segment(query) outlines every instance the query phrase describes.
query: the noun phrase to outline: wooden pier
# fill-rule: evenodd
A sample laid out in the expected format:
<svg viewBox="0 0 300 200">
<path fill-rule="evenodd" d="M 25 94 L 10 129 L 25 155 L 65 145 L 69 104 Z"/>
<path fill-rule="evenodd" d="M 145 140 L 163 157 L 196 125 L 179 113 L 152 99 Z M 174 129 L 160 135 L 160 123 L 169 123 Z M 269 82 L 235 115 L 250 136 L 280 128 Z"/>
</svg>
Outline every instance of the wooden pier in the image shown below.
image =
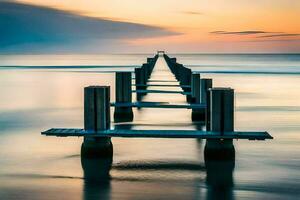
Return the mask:
<svg viewBox="0 0 300 200">
<path fill-rule="evenodd" d="M 112 146 L 111 137 L 118 137 L 151 138 L 191 138 L 206 139 L 205 154 L 206 158 L 220 159 L 227 158 L 232 159 L 235 154 L 233 143 L 233 139 L 263 140 L 268 139 L 273 139 L 271 135 L 264 131 L 234 131 L 234 90 L 230 88 L 214 88 L 212 79 L 202 79 L 200 74 L 191 72 L 193 71 L 178 63 L 176 58 L 171 58 L 162 51 L 156 54 L 153 58 L 147 58 L 147 62 L 139 67 L 134 69 L 134 79 L 131 72 L 125 71 L 123 72 L 119 71 L 115 73 L 115 86 L 116 102 L 110 102 L 110 86 L 89 86 L 84 89 L 84 129 L 60 128 L 53 128 L 42 132 L 42 135 L 62 137 L 84 137 L 84 141 L 82 145 L 81 152 L 83 156 L 112 156 Z M 205 122 L 206 130 L 141 130 L 111 129 L 111 121 L 110 110 L 114 106 L 114 122 L 129 122 L 134 120 L 133 108 L 150 108 L 173 109 L 192 109 L 192 121 L 200 121 Z M 149 80 L 158 58 L 163 56 L 167 64 L 177 81 L 167 80 Z M 154 102 L 145 102 L 141 101 L 147 93 L 164 94 L 180 94 L 186 96 L 186 103 Z M 176 87 L 180 90 L 171 90 L 149 89 L 148 87 Z M 137 101 L 133 102 L 132 97 L 132 93 L 136 93 Z M 132 80 L 135 82 L 133 85 Z"/>
<path fill-rule="evenodd" d="M 209 139 L 239 139 L 260 140 L 271 139 L 267 132 L 243 132 L 239 131 L 231 132 L 222 132 L 202 131 L 196 130 L 198 131 L 190 130 L 126 130 L 116 129 L 100 131 L 88 131 L 84 129 L 73 129 L 57 128 L 53 128 L 46 131 L 42 132 L 42 134 L 50 136 L 64 137 L 73 136 L 79 137 L 83 136 L 96 137 L 122 137 L 145 138 L 186 138 Z"/>
</svg>

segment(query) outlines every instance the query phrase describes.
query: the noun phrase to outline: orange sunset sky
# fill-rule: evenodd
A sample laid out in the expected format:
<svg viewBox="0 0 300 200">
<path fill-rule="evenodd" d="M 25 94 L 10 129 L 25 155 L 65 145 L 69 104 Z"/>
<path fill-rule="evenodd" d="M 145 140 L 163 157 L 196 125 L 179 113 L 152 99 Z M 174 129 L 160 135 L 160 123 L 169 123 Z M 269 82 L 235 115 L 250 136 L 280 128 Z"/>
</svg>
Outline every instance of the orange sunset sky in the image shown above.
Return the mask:
<svg viewBox="0 0 300 200">
<path fill-rule="evenodd" d="M 168 34 L 137 38 L 126 38 L 124 41 L 132 51 L 150 51 L 158 49 L 164 49 L 175 52 L 300 52 L 300 0 L 294 0 L 198 0 L 102 0 L 23 0 L 18 2 L 57 9 L 70 12 L 78 15 L 124 22 L 130 22 L 158 27 L 173 33 L 169 35 Z"/>
</svg>

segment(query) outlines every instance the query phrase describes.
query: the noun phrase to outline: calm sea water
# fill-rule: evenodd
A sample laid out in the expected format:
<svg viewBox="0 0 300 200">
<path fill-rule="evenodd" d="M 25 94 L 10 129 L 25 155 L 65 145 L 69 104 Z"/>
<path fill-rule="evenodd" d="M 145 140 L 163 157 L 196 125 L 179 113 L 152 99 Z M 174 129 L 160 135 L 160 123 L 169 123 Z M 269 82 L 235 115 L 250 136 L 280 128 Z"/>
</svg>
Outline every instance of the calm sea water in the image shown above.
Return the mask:
<svg viewBox="0 0 300 200">
<path fill-rule="evenodd" d="M 80 158 L 80 148 L 83 138 L 60 138 L 41 136 L 40 132 L 52 127 L 83 127 L 83 87 L 90 85 L 111 85 L 112 100 L 114 100 L 114 74 L 109 72 L 123 68 L 130 68 L 143 63 L 148 55 L 54 55 L 0 56 L 0 199 L 82 199 L 86 200 L 97 199 L 300 199 L 300 55 L 175 55 L 180 62 L 190 67 L 195 71 L 206 72 L 200 76 L 213 78 L 214 85 L 235 88 L 236 100 L 235 130 L 265 130 L 272 134 L 274 140 L 264 141 L 234 141 L 236 152 L 235 162 L 224 162 L 209 164 L 206 169 L 202 152 L 206 142 L 193 139 L 113 139 L 114 153 L 112 160 L 88 160 Z M 126 128 L 139 129 L 194 129 L 198 127 L 190 121 L 191 110 L 140 109 L 134 110 L 135 118 L 133 123 L 124 124 Z M 152 79 L 174 80 L 163 59 L 159 59 L 152 75 Z M 178 94 L 148 94 L 144 101 L 161 101 L 184 102 L 185 98 Z"/>
</svg>

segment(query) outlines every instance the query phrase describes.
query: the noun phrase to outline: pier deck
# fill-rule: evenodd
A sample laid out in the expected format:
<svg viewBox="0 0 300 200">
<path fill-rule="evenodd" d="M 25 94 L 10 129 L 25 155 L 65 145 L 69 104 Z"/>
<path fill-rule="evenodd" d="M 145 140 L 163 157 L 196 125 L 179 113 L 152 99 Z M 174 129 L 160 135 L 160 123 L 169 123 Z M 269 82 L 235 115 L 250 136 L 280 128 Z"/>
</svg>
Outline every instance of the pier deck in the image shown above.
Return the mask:
<svg viewBox="0 0 300 200">
<path fill-rule="evenodd" d="M 102 131 L 87 131 L 83 129 L 75 129 L 57 128 L 53 128 L 46 131 L 42 132 L 43 135 L 50 136 L 64 137 L 75 136 L 80 137 L 80 136 L 103 137 L 119 137 L 142 138 L 187 138 L 210 139 L 238 139 L 259 140 L 272 139 L 269 133 L 265 132 L 244 132 L 240 131 L 230 132 L 213 132 L 209 131 L 189 130 L 129 130 L 123 129 L 125 130 L 114 129 Z"/>
<path fill-rule="evenodd" d="M 134 69 L 135 79 L 131 78 L 133 72 L 115 71 L 115 102 L 110 102 L 110 86 L 90 86 L 84 88 L 84 128 L 52 128 L 41 133 L 41 135 L 63 137 L 84 137 L 81 149 L 81 156 L 112 156 L 113 151 L 111 137 L 138 138 L 187 138 L 206 139 L 206 144 L 204 150 L 204 158 L 215 159 L 219 160 L 235 158 L 235 151 L 233 143 L 233 139 L 255 140 L 261 140 L 274 139 L 267 131 L 235 131 L 234 126 L 234 89 L 226 87 L 226 88 L 213 87 L 212 79 L 208 78 L 201 78 L 199 74 L 193 73 L 191 69 L 187 68 L 176 62 L 176 58 L 170 58 L 165 54 L 158 60 L 158 54 L 151 58 L 147 58 L 147 62 L 140 67 Z M 122 127 L 118 122 L 132 122 L 134 118 L 133 107 L 137 108 L 184 109 L 192 109 L 191 114 L 191 118 L 193 122 L 205 122 L 205 131 L 198 125 L 190 130 L 183 126 L 181 130 L 165 130 L 159 125 L 153 130 L 140 130 L 136 129 L 139 124 L 130 124 L 130 127 Z M 169 79 L 161 79 L 161 71 L 165 72 L 167 68 L 170 70 Z M 115 127 L 111 128 L 111 107 L 114 107 L 114 117 Z M 136 93 L 136 102 L 132 100 L 132 93 Z M 153 89 L 147 89 L 147 87 L 163 87 L 164 91 L 159 88 Z M 170 118 L 176 118 L 170 112 Z M 177 100 L 177 102 L 169 102 L 169 100 Z M 153 70 L 157 62 L 157 69 Z M 135 80 L 135 84 L 132 84 L 132 80 Z M 177 120 L 181 119 L 182 114 Z"/>
</svg>

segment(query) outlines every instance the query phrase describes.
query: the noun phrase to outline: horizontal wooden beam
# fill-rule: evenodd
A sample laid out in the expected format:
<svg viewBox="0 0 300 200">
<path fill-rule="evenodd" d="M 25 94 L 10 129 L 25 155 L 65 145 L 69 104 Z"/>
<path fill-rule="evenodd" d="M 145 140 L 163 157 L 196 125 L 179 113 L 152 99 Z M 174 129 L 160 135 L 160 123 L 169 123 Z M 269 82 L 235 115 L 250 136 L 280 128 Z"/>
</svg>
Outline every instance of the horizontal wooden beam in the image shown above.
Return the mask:
<svg viewBox="0 0 300 200">
<path fill-rule="evenodd" d="M 76 136 L 78 137 L 82 136 L 89 137 L 87 136 L 94 137 L 119 137 L 142 138 L 188 138 L 211 139 L 239 139 L 258 140 L 273 139 L 273 137 L 266 132 L 241 132 L 237 131 L 233 132 L 216 132 L 193 130 L 118 130 L 112 129 L 114 130 L 96 131 L 98 132 L 92 131 L 87 131 L 83 129 L 71 129 L 57 128 L 53 128 L 48 130 L 41 133 L 42 135 L 62 137 Z"/>
<path fill-rule="evenodd" d="M 164 94 L 162 93 L 169 94 L 180 94 L 187 95 L 191 95 L 191 92 L 177 91 L 160 90 L 159 90 L 134 90 L 131 92 L 138 93 L 160 93 Z"/>
<path fill-rule="evenodd" d="M 110 105 L 114 107 L 129 107 L 146 108 L 165 108 L 190 109 L 205 109 L 206 107 L 206 105 L 202 104 L 174 104 L 166 102 L 140 102 L 126 103 L 122 103 L 116 102 L 118 103 L 111 103 Z"/>
</svg>

